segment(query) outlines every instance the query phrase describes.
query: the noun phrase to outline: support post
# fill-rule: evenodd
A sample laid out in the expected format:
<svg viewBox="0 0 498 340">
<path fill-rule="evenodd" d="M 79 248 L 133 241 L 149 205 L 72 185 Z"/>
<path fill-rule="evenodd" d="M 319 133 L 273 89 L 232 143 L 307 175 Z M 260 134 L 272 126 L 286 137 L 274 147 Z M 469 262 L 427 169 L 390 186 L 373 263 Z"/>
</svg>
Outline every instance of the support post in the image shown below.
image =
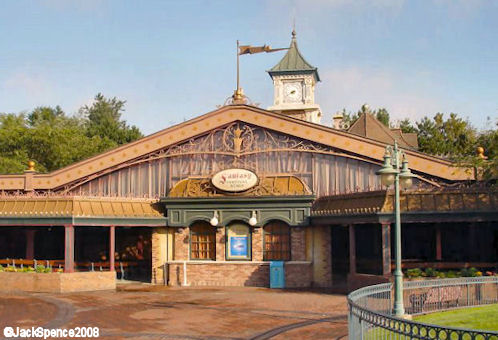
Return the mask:
<svg viewBox="0 0 498 340">
<path fill-rule="evenodd" d="M 350 275 L 352 275 L 356 274 L 356 249 L 355 232 L 355 228 L 354 224 L 350 224 L 349 227 L 349 265 L 349 269 Z"/>
<path fill-rule="evenodd" d="M 403 275 L 401 267 L 402 263 L 402 256 L 401 245 L 402 241 L 401 236 L 400 197 L 400 191 L 399 172 L 395 174 L 394 184 L 395 198 L 395 255 L 394 290 L 395 294 L 394 307 L 394 315 L 399 317 L 405 314 L 403 299 Z M 399 155 L 397 145 L 395 142 L 394 149 L 394 153 L 396 161 L 396 170 L 399 171 L 400 164 L 399 163 Z"/>
<path fill-rule="evenodd" d="M 29 260 L 35 259 L 34 258 L 34 242 L 35 230 L 33 230 L 27 229 L 26 231 L 25 229 L 26 243 L 26 251 L 25 258 Z"/>
<path fill-rule="evenodd" d="M 109 270 L 111 271 L 115 271 L 115 226 L 110 226 L 109 229 L 109 258 L 110 266 Z"/>
<path fill-rule="evenodd" d="M 442 248 L 441 235 L 441 231 L 440 224 L 436 224 L 435 226 L 436 250 L 436 260 L 438 261 L 442 261 Z"/>
<path fill-rule="evenodd" d="M 64 225 L 65 233 L 65 263 L 64 272 L 69 273 L 74 272 L 74 225 L 70 224 L 66 225 Z"/>
<path fill-rule="evenodd" d="M 382 275 L 386 276 L 387 275 L 391 274 L 391 240 L 390 233 L 391 235 L 390 223 L 381 223 L 382 245 Z"/>
</svg>

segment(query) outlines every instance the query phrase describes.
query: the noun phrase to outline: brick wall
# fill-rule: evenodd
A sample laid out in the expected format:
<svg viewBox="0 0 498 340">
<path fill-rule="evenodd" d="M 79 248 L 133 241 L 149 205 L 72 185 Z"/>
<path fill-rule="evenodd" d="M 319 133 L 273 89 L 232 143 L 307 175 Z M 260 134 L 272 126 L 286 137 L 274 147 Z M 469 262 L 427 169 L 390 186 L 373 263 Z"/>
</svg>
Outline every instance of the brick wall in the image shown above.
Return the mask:
<svg viewBox="0 0 498 340">
<path fill-rule="evenodd" d="M 85 272 L 63 273 L 27 273 L 5 272 L 0 272 L 0 291 L 14 291 L 37 292 L 50 292 L 54 293 L 103 290 L 111 290 L 116 288 L 116 272 Z"/>
<path fill-rule="evenodd" d="M 252 260 L 255 261 L 263 261 L 263 230 L 261 227 L 257 227 L 252 229 Z"/>
<path fill-rule="evenodd" d="M 291 227 L 291 257 L 292 261 L 304 261 L 306 258 L 306 241 L 304 228 L 300 227 Z"/>
<path fill-rule="evenodd" d="M 248 262 L 236 262 L 226 262 L 212 263 L 187 262 L 187 285 L 192 286 L 244 286 L 269 287 L 269 262 L 260 263 Z M 307 262 L 285 262 L 285 271 L 286 287 L 290 288 L 305 287 L 310 287 L 312 279 L 311 263 Z M 184 286 L 184 263 L 169 263 L 169 285 L 174 286 Z"/>
<path fill-rule="evenodd" d="M 189 261 L 189 228 L 183 228 L 174 232 L 174 261 L 170 261 L 168 266 L 169 280 L 169 286 L 184 286 L 184 265 L 182 261 L 186 261 L 187 275 L 187 285 L 192 286 L 250 286 L 269 287 L 269 262 L 263 262 L 263 228 L 252 228 L 252 261 L 225 261 L 226 229 L 220 226 L 216 230 L 216 261 Z M 304 228 L 291 228 L 291 245 L 292 261 L 285 264 L 286 278 L 286 286 L 290 288 L 295 287 L 308 287 L 312 285 L 313 274 L 311 262 L 306 262 L 306 236 Z M 162 283 L 161 278 L 157 277 L 157 283 Z M 155 238 L 153 235 L 153 243 Z"/>
<path fill-rule="evenodd" d="M 285 283 L 287 288 L 297 288 L 310 287 L 312 284 L 312 264 L 308 262 L 301 263 L 285 262 L 285 278 L 286 282 Z"/>
<path fill-rule="evenodd" d="M 173 234 L 174 240 L 174 260 L 189 260 L 189 228 L 177 228 Z"/>
<path fill-rule="evenodd" d="M 163 265 L 164 265 L 166 258 L 166 227 L 161 227 L 159 228 L 154 228 L 152 235 L 152 250 L 151 248 L 152 256 L 152 275 L 151 279 L 152 283 L 158 284 L 162 284 L 164 281 Z"/>
<path fill-rule="evenodd" d="M 217 228 L 216 229 L 216 261 L 224 261 L 225 259 L 225 228 L 223 227 L 219 227 Z"/>
<path fill-rule="evenodd" d="M 332 269 L 331 246 L 331 232 L 329 226 L 312 226 L 313 230 L 313 271 L 312 269 L 313 277 L 313 286 L 320 287 L 330 287 L 332 284 Z"/>
</svg>

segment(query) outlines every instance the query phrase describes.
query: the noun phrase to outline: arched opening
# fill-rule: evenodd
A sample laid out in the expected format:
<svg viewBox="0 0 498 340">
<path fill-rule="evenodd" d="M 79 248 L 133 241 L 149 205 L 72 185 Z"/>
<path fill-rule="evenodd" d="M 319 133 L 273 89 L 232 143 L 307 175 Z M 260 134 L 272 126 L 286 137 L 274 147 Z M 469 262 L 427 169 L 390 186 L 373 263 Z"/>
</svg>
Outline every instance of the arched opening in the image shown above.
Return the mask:
<svg viewBox="0 0 498 340">
<path fill-rule="evenodd" d="M 204 221 L 195 221 L 190 227 L 190 260 L 216 260 L 216 228 L 212 226 L 208 223 Z"/>
<path fill-rule="evenodd" d="M 263 229 L 264 234 L 263 241 L 263 261 L 270 261 L 277 260 L 282 261 L 291 261 L 291 232 L 290 227 L 286 222 L 275 220 L 266 224 Z"/>
</svg>

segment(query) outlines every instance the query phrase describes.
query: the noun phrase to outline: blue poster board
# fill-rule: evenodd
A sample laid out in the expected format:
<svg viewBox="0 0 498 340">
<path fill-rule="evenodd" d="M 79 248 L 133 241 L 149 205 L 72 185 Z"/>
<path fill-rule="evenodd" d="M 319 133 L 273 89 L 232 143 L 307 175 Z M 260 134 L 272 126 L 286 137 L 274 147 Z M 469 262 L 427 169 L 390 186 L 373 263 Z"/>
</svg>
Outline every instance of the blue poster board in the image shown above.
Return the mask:
<svg viewBox="0 0 498 340">
<path fill-rule="evenodd" d="M 233 256 L 241 256 L 246 257 L 249 255 L 248 252 L 248 248 L 247 244 L 248 238 L 247 236 L 239 236 L 235 237 L 234 236 L 230 237 L 230 255 Z"/>
</svg>

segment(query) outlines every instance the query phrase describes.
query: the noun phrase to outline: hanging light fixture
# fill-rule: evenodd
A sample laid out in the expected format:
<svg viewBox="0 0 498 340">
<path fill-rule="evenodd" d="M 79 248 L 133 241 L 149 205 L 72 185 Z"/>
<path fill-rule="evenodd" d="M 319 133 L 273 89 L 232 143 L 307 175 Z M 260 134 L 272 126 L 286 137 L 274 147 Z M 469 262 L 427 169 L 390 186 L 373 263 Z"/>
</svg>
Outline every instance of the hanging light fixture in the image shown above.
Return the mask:
<svg viewBox="0 0 498 340">
<path fill-rule="evenodd" d="M 215 210 L 213 214 L 213 216 L 210 221 L 210 224 L 213 226 L 217 226 L 219 222 L 218 217 L 218 212 Z"/>
<path fill-rule="evenodd" d="M 258 222 L 257 218 L 256 211 L 252 211 L 252 215 L 248 222 L 249 222 L 250 227 L 251 226 L 255 226 Z"/>
</svg>

